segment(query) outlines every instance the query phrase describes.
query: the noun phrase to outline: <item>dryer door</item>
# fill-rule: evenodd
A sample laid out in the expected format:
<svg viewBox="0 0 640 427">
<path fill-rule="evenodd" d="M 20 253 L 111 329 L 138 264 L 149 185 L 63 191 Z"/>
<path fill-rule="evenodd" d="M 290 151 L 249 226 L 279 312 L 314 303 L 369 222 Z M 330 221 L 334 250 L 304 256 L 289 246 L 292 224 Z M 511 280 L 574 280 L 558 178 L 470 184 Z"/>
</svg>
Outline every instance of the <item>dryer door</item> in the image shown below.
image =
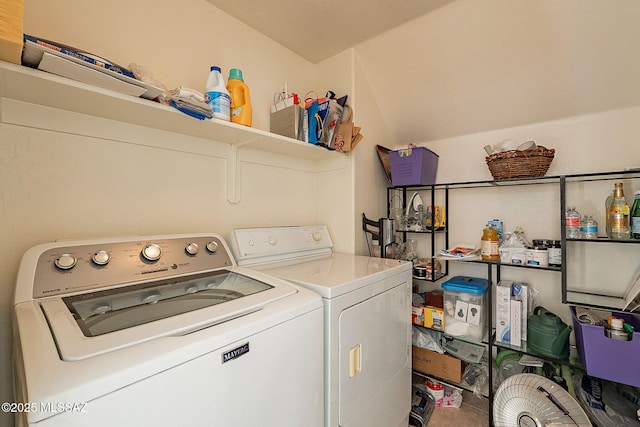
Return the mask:
<svg viewBox="0 0 640 427">
<path fill-rule="evenodd" d="M 406 370 L 409 363 L 410 333 L 410 291 L 408 283 L 404 283 L 366 300 L 343 311 L 340 316 L 339 327 L 340 333 L 339 350 L 340 354 L 339 371 L 339 425 L 346 426 L 359 411 L 366 407 L 370 401 L 382 397 L 385 402 L 384 407 L 374 405 L 370 410 L 380 410 L 380 416 L 372 419 L 399 419 L 407 413 L 409 407 L 404 394 L 398 396 L 396 391 L 386 386 L 400 373 Z M 376 396 L 385 392 L 390 396 Z M 410 392 L 410 379 L 406 389 Z"/>
</svg>

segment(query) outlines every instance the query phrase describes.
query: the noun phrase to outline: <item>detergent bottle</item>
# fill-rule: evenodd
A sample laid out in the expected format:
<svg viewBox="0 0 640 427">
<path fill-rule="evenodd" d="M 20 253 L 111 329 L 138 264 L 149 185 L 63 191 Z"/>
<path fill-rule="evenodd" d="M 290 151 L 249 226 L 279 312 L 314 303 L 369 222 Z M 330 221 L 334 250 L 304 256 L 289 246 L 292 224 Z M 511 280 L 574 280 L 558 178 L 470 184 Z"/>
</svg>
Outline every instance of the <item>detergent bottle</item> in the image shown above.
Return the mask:
<svg viewBox="0 0 640 427">
<path fill-rule="evenodd" d="M 230 121 L 230 96 L 223 79 L 220 67 L 215 66 L 211 66 L 210 71 L 205 88 L 205 93 L 206 101 L 212 108 L 214 118 Z"/>
<path fill-rule="evenodd" d="M 227 85 L 227 89 L 231 97 L 231 103 L 230 118 L 231 122 L 240 124 L 251 127 L 252 123 L 252 109 L 250 99 L 250 94 L 248 86 L 244 83 L 241 69 L 232 69 L 231 68 Z"/>
</svg>

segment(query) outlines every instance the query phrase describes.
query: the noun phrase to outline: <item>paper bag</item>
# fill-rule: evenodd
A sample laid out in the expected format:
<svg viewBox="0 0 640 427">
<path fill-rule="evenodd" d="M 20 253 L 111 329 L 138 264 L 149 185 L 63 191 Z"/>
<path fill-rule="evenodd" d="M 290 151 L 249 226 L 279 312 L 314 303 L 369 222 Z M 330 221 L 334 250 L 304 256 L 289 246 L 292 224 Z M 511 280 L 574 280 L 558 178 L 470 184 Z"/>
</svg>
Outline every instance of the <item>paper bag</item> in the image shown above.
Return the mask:
<svg viewBox="0 0 640 427">
<path fill-rule="evenodd" d="M 362 139 L 363 137 L 360 133 L 360 127 L 354 125 L 353 120 L 353 110 L 350 105 L 346 104 L 343 111 L 343 119 L 336 132 L 334 139 L 334 148 L 338 151 L 345 152 L 352 151 L 355 147 Z"/>
</svg>

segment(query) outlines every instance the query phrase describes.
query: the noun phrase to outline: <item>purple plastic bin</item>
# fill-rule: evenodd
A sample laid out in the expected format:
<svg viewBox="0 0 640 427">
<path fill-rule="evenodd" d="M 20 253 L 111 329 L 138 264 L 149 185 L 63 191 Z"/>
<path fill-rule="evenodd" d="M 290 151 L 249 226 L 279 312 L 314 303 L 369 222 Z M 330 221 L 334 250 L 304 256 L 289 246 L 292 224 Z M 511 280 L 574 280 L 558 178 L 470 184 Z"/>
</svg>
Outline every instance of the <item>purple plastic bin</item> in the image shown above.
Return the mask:
<svg viewBox="0 0 640 427">
<path fill-rule="evenodd" d="M 397 186 L 431 185 L 435 184 L 438 160 L 438 155 L 429 149 L 422 147 L 417 147 L 410 149 L 390 151 L 390 161 L 392 185 Z"/>
<path fill-rule="evenodd" d="M 631 341 L 618 341 L 605 336 L 604 327 L 581 323 L 577 318 L 575 307 L 571 305 L 571 310 L 578 352 L 582 363 L 588 375 L 632 386 L 640 386 L 640 370 L 638 366 L 640 359 L 640 332 L 633 332 Z M 633 325 L 636 331 L 640 331 L 640 319 L 628 313 L 621 313 L 613 312 L 614 317 L 623 318 L 625 322 Z"/>
</svg>

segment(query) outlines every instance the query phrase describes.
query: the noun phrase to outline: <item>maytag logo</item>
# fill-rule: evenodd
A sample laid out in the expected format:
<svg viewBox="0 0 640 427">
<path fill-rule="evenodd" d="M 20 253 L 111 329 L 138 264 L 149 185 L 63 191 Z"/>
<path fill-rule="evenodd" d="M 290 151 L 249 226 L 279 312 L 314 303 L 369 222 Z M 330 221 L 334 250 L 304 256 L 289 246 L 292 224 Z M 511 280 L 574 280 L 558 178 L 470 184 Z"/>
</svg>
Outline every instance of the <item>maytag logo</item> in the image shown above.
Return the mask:
<svg viewBox="0 0 640 427">
<path fill-rule="evenodd" d="M 246 343 L 241 346 L 222 354 L 222 363 L 225 363 L 232 360 L 237 358 L 249 352 L 249 343 Z"/>
</svg>

